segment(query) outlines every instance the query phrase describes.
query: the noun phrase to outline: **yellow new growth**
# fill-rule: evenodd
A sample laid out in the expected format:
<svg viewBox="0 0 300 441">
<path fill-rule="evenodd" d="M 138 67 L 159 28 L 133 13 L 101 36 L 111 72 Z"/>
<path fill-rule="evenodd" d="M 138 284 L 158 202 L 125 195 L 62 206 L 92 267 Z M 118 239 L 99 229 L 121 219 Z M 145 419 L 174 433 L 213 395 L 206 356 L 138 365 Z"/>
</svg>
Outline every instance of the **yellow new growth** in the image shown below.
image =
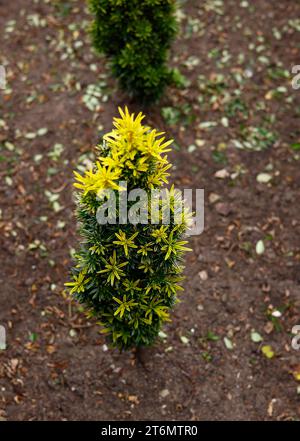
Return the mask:
<svg viewBox="0 0 300 441">
<path fill-rule="evenodd" d="M 144 116 L 141 112 L 136 116 L 129 113 L 127 106 L 124 111 L 119 107 L 120 118 L 114 118 L 114 129 L 103 137 L 107 148 L 107 155 L 100 156 L 96 165 L 96 169 L 91 169 L 85 172 L 83 176 L 76 172 L 74 172 L 76 180 L 75 187 L 82 191 L 84 196 L 90 192 L 96 192 L 106 189 L 122 190 L 118 184 L 118 180 L 127 179 L 130 175 L 133 179 L 137 179 L 148 173 L 146 180 L 149 188 L 161 187 L 164 183 L 168 183 L 167 178 L 170 174 L 166 172 L 171 167 L 165 154 L 170 151 L 169 147 L 173 141 L 165 141 L 163 134 L 142 125 Z"/>
</svg>

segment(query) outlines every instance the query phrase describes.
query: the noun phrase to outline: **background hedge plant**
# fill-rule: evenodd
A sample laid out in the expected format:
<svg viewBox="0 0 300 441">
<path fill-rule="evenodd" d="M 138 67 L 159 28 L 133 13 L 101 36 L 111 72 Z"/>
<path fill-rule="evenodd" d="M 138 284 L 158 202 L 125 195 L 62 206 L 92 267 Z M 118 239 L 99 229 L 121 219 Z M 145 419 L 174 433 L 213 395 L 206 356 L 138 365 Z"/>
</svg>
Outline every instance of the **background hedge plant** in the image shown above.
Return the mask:
<svg viewBox="0 0 300 441">
<path fill-rule="evenodd" d="M 118 197 L 122 180 L 127 182 L 128 192 L 133 189 L 142 188 L 150 195 L 151 189 L 160 189 L 167 182 L 168 170 L 171 166 L 168 161 L 166 154 L 172 141 L 165 141 L 163 134 L 142 125 L 143 115 L 139 114 L 136 118 L 125 109 L 125 113 L 120 109 L 121 118 L 115 118 L 114 123 L 115 129 L 105 136 L 95 166 L 83 175 L 75 172 L 77 182 L 74 184 L 77 189 L 78 216 L 82 238 L 81 248 L 76 255 L 77 264 L 72 271 L 72 281 L 66 284 L 77 301 L 86 306 L 90 315 L 98 318 L 113 345 L 122 349 L 151 345 L 159 332 L 163 323 L 169 320 L 169 312 L 176 302 L 176 291 L 181 288 L 178 284 L 181 280 L 182 267 L 180 260 L 186 248 L 182 238 L 188 225 L 190 216 L 187 210 L 183 209 L 182 221 L 175 223 L 174 213 L 176 209 L 177 192 L 172 187 L 169 191 L 171 212 L 169 224 L 163 225 L 161 219 L 165 206 L 160 199 L 158 224 L 150 224 L 151 203 L 147 204 L 146 212 L 149 224 L 114 224 L 100 225 L 96 218 L 97 209 L 105 202 L 97 197 L 104 188 L 112 189 Z"/>
<path fill-rule="evenodd" d="M 172 81 L 173 73 L 167 66 L 168 51 L 176 34 L 175 5 L 175 0 L 89 0 L 90 8 L 95 17 L 92 27 L 93 42 L 96 49 L 110 57 L 113 73 L 118 79 L 123 89 L 143 103 L 153 102 L 160 98 L 167 84 Z"/>
</svg>

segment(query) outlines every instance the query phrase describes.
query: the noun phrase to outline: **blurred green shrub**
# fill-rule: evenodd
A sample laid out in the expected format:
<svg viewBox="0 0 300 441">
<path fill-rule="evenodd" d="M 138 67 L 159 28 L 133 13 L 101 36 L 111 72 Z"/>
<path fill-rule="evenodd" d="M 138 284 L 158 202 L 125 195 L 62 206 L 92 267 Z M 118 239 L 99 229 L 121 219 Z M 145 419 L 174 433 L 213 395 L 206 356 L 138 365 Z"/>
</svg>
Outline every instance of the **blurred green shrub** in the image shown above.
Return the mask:
<svg viewBox="0 0 300 441">
<path fill-rule="evenodd" d="M 119 80 L 121 87 L 142 103 L 156 102 L 163 93 L 166 86 L 175 79 L 173 71 L 167 66 L 168 52 L 172 41 L 176 34 L 177 27 L 175 16 L 176 0 L 89 0 L 90 9 L 95 18 L 91 28 L 94 46 L 98 51 L 107 55 L 110 59 L 113 73 Z"/>
</svg>

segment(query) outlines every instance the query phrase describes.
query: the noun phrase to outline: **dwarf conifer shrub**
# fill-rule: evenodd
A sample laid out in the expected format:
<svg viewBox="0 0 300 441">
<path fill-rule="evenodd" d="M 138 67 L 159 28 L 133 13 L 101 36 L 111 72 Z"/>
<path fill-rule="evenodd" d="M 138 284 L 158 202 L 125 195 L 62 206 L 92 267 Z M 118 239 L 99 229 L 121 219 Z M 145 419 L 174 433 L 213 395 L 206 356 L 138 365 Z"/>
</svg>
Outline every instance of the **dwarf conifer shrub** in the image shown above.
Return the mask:
<svg viewBox="0 0 300 441">
<path fill-rule="evenodd" d="M 95 48 L 102 53 L 106 54 L 110 59 L 113 73 L 119 80 L 122 87 L 131 95 L 143 102 L 152 102 L 157 100 L 162 94 L 166 85 L 172 81 L 173 74 L 166 64 L 171 43 L 176 33 L 175 6 L 175 0 L 89 0 L 90 8 L 95 17 L 91 30 Z"/>
<path fill-rule="evenodd" d="M 163 134 L 142 125 L 143 115 L 134 116 L 120 109 L 121 118 L 115 118 L 113 131 L 104 136 L 103 145 L 98 147 L 100 152 L 95 166 L 81 175 L 75 171 L 78 209 L 77 211 L 82 239 L 81 246 L 76 255 L 77 264 L 72 271 L 72 281 L 66 284 L 70 289 L 71 295 L 88 310 L 88 314 L 97 318 L 114 346 L 124 349 L 152 344 L 159 332 L 163 323 L 169 320 L 169 314 L 176 301 L 176 291 L 181 288 L 179 284 L 183 267 L 181 263 L 182 255 L 187 249 L 182 239 L 190 220 L 190 215 L 174 187 L 166 191 L 167 198 L 153 198 L 159 201 L 158 206 L 154 210 L 152 194 L 166 184 L 170 166 L 166 154 L 172 141 L 166 141 Z M 121 214 L 120 201 L 134 189 L 144 189 L 147 197 L 146 201 L 129 201 L 125 221 Z M 146 221 L 130 223 L 128 215 L 135 207 L 139 215 L 142 211 Z M 99 214 L 107 211 L 108 203 L 116 207 L 116 215 L 107 214 L 107 223 L 99 222 Z M 179 208 L 183 216 L 175 218 Z M 169 211 L 169 219 L 163 215 Z"/>
</svg>

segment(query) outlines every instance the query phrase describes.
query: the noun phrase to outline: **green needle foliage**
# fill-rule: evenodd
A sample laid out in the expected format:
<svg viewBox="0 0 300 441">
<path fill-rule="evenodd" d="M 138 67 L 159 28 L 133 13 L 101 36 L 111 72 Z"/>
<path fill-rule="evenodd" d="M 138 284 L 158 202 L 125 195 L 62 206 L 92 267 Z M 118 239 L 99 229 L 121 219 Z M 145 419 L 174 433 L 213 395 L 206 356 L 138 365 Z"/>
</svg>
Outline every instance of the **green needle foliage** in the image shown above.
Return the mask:
<svg viewBox="0 0 300 441">
<path fill-rule="evenodd" d="M 176 302 L 176 291 L 182 289 L 178 283 L 182 280 L 182 255 L 187 249 L 183 237 L 190 221 L 190 215 L 173 187 L 166 192 L 169 197 L 169 223 L 162 222 L 167 204 L 160 198 L 153 223 L 153 209 L 151 191 L 161 189 L 167 181 L 169 164 L 166 154 L 172 141 L 165 141 L 163 134 L 142 125 L 143 115 L 139 114 L 136 118 L 127 111 L 120 110 L 121 118 L 114 118 L 115 129 L 104 137 L 103 145 L 99 149 L 100 153 L 95 165 L 83 175 L 75 172 L 77 193 L 78 217 L 82 239 L 81 247 L 76 255 L 77 264 L 72 271 L 72 281 L 67 283 L 74 298 L 86 307 L 89 316 L 93 316 L 98 319 L 113 346 L 123 349 L 152 344 L 157 336 L 163 323 L 169 320 L 169 312 Z M 119 203 L 126 182 L 128 195 L 131 190 L 138 188 L 145 190 L 147 198 L 141 209 L 146 209 L 146 223 L 120 223 L 120 203 L 116 204 L 117 214 L 115 223 L 99 223 L 98 213 L 107 201 L 103 196 L 103 192 L 109 189 Z M 176 215 L 179 206 L 183 212 L 179 223 Z M 136 202 L 130 201 L 127 206 L 131 210 Z"/>
<path fill-rule="evenodd" d="M 159 99 L 165 88 L 173 79 L 173 72 L 167 66 L 168 52 L 177 30 L 175 15 L 175 0 L 89 0 L 90 8 L 95 17 L 91 30 L 95 48 L 100 52 L 105 54 L 110 58 L 113 73 L 118 79 L 123 89 L 143 103 L 150 103 Z"/>
</svg>

